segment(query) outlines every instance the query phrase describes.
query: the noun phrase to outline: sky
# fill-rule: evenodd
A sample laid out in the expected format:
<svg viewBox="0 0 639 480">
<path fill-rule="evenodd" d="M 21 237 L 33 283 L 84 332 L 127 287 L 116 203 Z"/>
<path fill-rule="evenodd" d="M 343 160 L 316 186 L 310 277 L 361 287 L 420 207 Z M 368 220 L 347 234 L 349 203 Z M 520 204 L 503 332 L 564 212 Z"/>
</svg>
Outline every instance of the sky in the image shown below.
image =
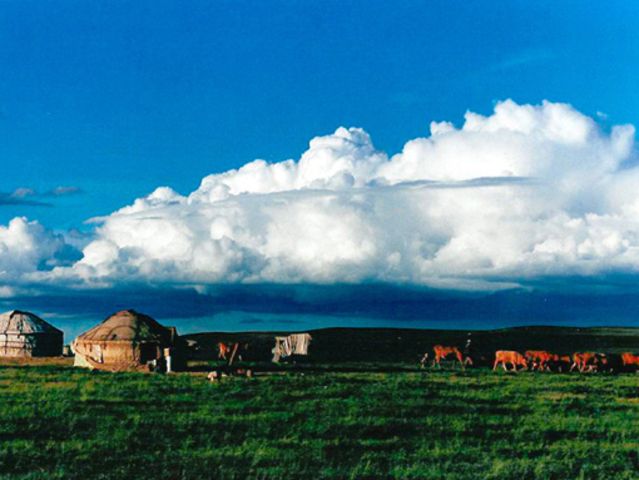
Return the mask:
<svg viewBox="0 0 639 480">
<path fill-rule="evenodd" d="M 332 323 L 378 324 L 380 315 L 350 298 L 368 286 L 384 292 L 383 321 L 460 325 L 475 317 L 477 326 L 522 322 L 635 323 L 635 282 L 639 265 L 635 128 L 639 123 L 639 7 L 632 2 L 392 2 L 283 2 L 53 1 L 4 0 L 0 2 L 0 210 L 0 294 L 7 309 L 19 304 L 62 318 L 107 316 L 110 304 L 137 303 L 159 316 L 179 317 L 186 292 L 207 306 L 188 316 L 203 323 L 218 314 L 220 327 L 244 328 L 220 314 L 239 311 L 266 316 L 259 328 L 273 326 L 273 313 L 295 315 L 288 301 L 302 290 L 343 292 L 295 303 L 297 310 Z M 217 288 L 236 287 L 235 303 L 221 306 Z M 601 299 L 600 308 L 570 308 L 586 295 Z M 493 300 L 496 295 L 537 314 L 535 319 Z M 455 306 L 472 295 L 472 311 L 489 313 L 474 316 Z M 158 308 L 146 299 L 159 295 L 171 305 Z M 87 297 L 95 308 L 80 312 L 77 306 Z M 265 288 L 270 292 L 268 302 L 253 302 Z"/>
</svg>

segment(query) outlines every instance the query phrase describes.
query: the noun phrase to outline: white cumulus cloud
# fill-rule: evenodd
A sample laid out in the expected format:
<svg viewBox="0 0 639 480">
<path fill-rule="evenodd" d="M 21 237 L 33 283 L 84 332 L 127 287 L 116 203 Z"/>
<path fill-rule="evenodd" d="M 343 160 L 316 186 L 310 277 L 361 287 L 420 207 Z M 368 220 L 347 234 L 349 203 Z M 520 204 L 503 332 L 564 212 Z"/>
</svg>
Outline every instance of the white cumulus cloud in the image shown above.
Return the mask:
<svg viewBox="0 0 639 480">
<path fill-rule="evenodd" d="M 36 221 L 29 221 L 23 217 L 16 217 L 9 222 L 7 226 L 0 226 L 0 284 L 6 282 L 9 286 L 13 283 L 21 283 L 23 276 L 39 271 L 47 271 L 58 265 L 63 264 L 68 257 L 73 255 L 73 248 L 66 243 L 62 235 L 52 233 Z"/>
<path fill-rule="evenodd" d="M 567 104 L 544 102 L 540 105 L 521 105 L 509 100 L 497 104 L 488 117 L 467 111 L 461 128 L 449 122 L 432 122 L 429 136 L 408 141 L 400 153 L 390 156 L 376 149 L 366 131 L 358 128 L 339 128 L 332 134 L 314 138 L 299 159 L 270 163 L 258 159 L 237 170 L 206 176 L 197 190 L 184 197 L 166 186 L 99 220 L 93 239 L 83 250 L 83 258 L 71 265 L 60 265 L 39 275 L 43 281 L 73 281 L 82 285 L 111 285 L 129 281 L 200 286 L 219 283 L 271 283 L 394 282 L 460 289 L 496 289 L 518 285 L 538 278 L 636 273 L 639 267 L 639 170 L 634 164 L 634 127 L 625 124 L 605 131 L 592 119 Z M 37 240 L 50 247 L 33 246 L 26 250 L 4 241 L 0 229 L 0 264 L 6 271 L 29 272 L 50 255 L 56 237 Z M 38 229 L 37 225 L 18 219 L 8 229 Z"/>
</svg>

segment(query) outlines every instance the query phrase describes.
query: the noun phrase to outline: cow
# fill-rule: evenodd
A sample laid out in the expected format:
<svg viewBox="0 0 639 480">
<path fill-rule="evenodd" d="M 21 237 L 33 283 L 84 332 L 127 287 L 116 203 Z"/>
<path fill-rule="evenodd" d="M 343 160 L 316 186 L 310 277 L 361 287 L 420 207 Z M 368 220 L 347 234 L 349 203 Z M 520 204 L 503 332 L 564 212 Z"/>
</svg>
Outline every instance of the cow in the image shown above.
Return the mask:
<svg viewBox="0 0 639 480">
<path fill-rule="evenodd" d="M 602 367 L 602 371 L 609 373 L 618 373 L 629 370 L 625 365 L 621 354 L 608 353 L 604 356 L 606 361 Z"/>
<path fill-rule="evenodd" d="M 218 349 L 218 359 L 227 361 L 230 366 L 236 358 L 241 361 L 242 359 L 242 352 L 248 348 L 248 344 L 242 345 L 238 342 L 230 343 L 219 342 L 217 345 Z"/>
<path fill-rule="evenodd" d="M 570 372 L 577 368 L 581 372 L 594 372 L 605 366 L 608 362 L 606 355 L 595 352 L 579 352 L 573 354 L 573 363 L 570 368 Z"/>
<path fill-rule="evenodd" d="M 493 372 L 497 367 L 500 363 L 504 370 L 508 372 L 507 365 L 508 363 L 512 365 L 512 371 L 517 371 L 518 366 L 522 366 L 524 370 L 528 369 L 528 363 L 526 359 L 523 355 L 518 352 L 514 351 L 504 351 L 500 350 L 495 352 L 495 361 L 493 367 Z"/>
<path fill-rule="evenodd" d="M 625 352 L 621 354 L 622 364 L 625 370 L 637 370 L 639 367 L 639 355 L 634 354 L 629 352 Z"/>
<path fill-rule="evenodd" d="M 549 352 L 540 350 L 527 350 L 524 355 L 529 363 L 531 370 L 546 371 L 550 371 L 550 363 L 555 360 L 559 356 Z"/>
<path fill-rule="evenodd" d="M 229 343 L 220 342 L 217 344 L 218 350 L 218 359 L 223 360 L 227 360 L 228 356 L 233 348 L 233 344 Z"/>
<path fill-rule="evenodd" d="M 569 370 L 573 362 L 570 355 L 561 355 L 555 354 L 549 363 L 551 370 L 554 369 L 559 372 L 561 372 L 565 370 Z"/>
<path fill-rule="evenodd" d="M 464 356 L 459 348 L 455 346 L 451 346 L 435 345 L 433 348 L 434 356 L 432 366 L 436 365 L 441 369 L 441 360 L 452 359 L 454 366 L 455 361 L 459 362 L 462 369 L 467 365 L 472 365 L 473 363 L 471 356 Z M 424 366 L 429 357 L 427 353 L 421 358 L 420 365 Z"/>
</svg>

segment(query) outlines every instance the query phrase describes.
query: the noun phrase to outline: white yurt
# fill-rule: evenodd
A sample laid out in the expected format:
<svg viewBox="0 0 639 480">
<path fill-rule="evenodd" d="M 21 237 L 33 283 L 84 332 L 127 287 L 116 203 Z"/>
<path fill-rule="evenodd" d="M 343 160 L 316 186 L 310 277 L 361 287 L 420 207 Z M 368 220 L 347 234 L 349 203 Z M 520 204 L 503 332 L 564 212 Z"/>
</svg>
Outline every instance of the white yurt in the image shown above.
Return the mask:
<svg viewBox="0 0 639 480">
<path fill-rule="evenodd" d="M 0 357 L 28 357 L 61 356 L 63 347 L 63 332 L 32 313 L 16 310 L 0 314 Z"/>
</svg>

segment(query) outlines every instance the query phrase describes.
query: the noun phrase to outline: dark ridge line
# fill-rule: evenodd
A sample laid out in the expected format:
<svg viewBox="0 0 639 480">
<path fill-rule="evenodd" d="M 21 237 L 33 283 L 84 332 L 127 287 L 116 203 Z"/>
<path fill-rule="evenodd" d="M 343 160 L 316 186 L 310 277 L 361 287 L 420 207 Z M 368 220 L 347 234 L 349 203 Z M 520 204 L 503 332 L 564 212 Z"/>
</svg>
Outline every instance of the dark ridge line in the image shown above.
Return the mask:
<svg viewBox="0 0 639 480">
<path fill-rule="evenodd" d="M 320 333 L 329 332 L 348 332 L 353 331 L 373 333 L 377 331 L 387 333 L 395 332 L 402 333 L 406 333 L 417 332 L 421 333 L 436 332 L 440 333 L 445 332 L 449 332 L 457 334 L 464 332 L 479 333 L 484 334 L 493 332 L 500 333 L 515 331 L 536 330 L 549 330 L 579 333 L 585 331 L 591 331 L 601 329 L 635 331 L 639 334 L 639 327 L 619 326 L 610 326 L 606 325 L 598 326 L 579 327 L 544 325 L 529 325 L 523 326 L 506 327 L 495 329 L 442 329 L 379 327 L 332 327 L 313 329 L 275 330 L 231 331 L 209 331 L 192 333 L 181 335 L 183 337 L 194 337 L 202 335 L 275 335 L 292 333 L 297 332 Z"/>
</svg>

